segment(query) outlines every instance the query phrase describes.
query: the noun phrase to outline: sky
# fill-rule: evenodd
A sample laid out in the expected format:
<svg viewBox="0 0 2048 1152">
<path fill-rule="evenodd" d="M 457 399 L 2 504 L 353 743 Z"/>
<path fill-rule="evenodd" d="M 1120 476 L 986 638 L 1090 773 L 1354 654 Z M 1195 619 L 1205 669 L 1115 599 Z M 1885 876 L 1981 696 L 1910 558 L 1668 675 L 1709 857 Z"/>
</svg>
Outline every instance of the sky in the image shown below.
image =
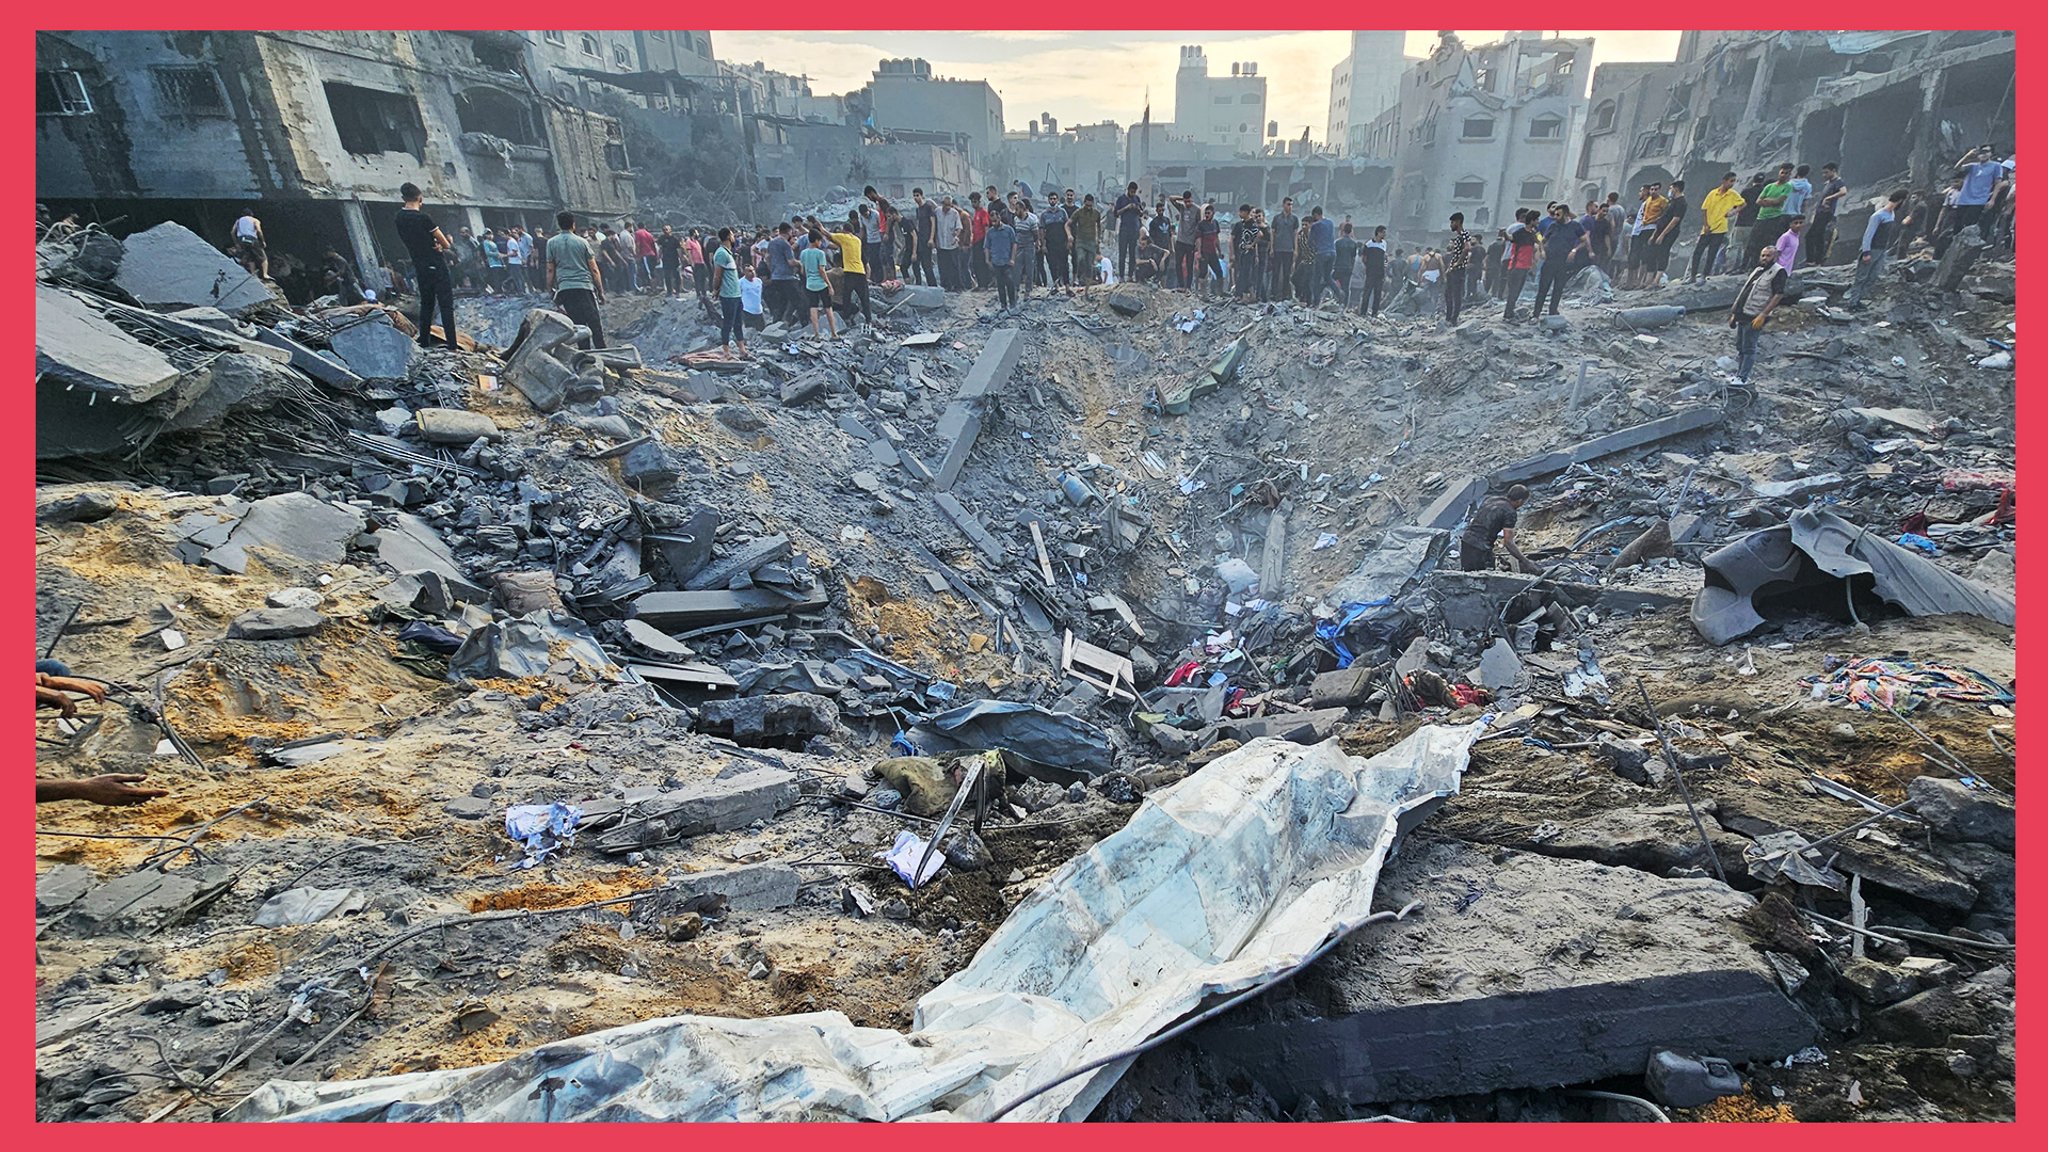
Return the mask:
<svg viewBox="0 0 2048 1152">
<path fill-rule="evenodd" d="M 1231 61 L 1253 61 L 1268 79 L 1269 118 L 1280 120 L 1280 137 L 1298 137 L 1305 126 L 1321 141 L 1327 125 L 1330 71 L 1349 52 L 1348 32 L 1009 31 L 989 32 L 714 32 L 717 57 L 732 62 L 761 62 L 771 69 L 809 77 L 815 95 L 837 94 L 863 87 L 881 58 L 923 57 L 938 76 L 987 80 L 1001 95 L 1008 128 L 1021 131 L 1041 113 L 1049 113 L 1064 126 L 1112 120 L 1128 126 L 1141 118 L 1149 85 L 1155 121 L 1170 117 L 1179 44 L 1203 44 L 1212 73 L 1227 73 Z M 1593 63 L 1670 60 L 1676 56 L 1678 31 L 1562 31 L 1561 36 L 1596 38 Z M 1409 56 L 1423 56 L 1437 39 L 1435 31 L 1410 31 L 1406 42 Z M 1497 40 L 1503 31 L 1458 31 L 1468 45 Z"/>
</svg>

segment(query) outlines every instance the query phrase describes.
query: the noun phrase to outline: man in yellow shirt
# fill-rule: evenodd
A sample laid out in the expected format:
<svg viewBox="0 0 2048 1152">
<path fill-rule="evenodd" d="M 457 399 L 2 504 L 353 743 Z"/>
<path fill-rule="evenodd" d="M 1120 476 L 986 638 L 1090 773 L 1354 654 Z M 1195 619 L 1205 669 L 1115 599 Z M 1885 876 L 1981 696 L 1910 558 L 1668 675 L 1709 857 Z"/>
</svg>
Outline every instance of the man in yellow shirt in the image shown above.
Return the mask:
<svg viewBox="0 0 2048 1152">
<path fill-rule="evenodd" d="M 1731 222 L 1743 211 L 1745 200 L 1736 189 L 1737 173 L 1729 172 L 1724 174 L 1718 186 L 1708 192 L 1701 203 L 1702 227 L 1690 264 L 1686 283 L 1703 282 L 1713 271 L 1717 258 L 1728 242 Z"/>
<path fill-rule="evenodd" d="M 857 214 L 850 214 L 841 229 L 830 233 L 828 239 L 840 254 L 843 291 L 839 298 L 849 304 L 857 298 L 864 323 L 872 328 L 873 319 L 868 284 L 862 255 L 861 224 Z"/>
</svg>

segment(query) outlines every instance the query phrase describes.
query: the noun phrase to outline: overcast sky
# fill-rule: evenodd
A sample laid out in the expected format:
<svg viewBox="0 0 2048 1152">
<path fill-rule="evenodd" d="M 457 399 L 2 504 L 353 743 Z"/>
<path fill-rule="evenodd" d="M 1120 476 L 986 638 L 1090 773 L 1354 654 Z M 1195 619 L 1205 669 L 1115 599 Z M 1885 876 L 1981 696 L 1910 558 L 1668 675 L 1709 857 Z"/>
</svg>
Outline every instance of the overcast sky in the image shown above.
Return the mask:
<svg viewBox="0 0 2048 1152">
<path fill-rule="evenodd" d="M 1008 128 L 1020 130 L 1044 111 L 1065 125 L 1114 120 L 1126 126 L 1140 120 L 1149 86 L 1155 120 L 1166 120 L 1171 113 L 1179 44 L 1202 43 L 1213 73 L 1228 73 L 1230 62 L 1253 61 L 1268 78 L 1269 117 L 1280 120 L 1281 138 L 1298 137 L 1305 126 L 1321 141 L 1327 122 L 1330 71 L 1348 51 L 1348 32 L 1095 32 L 1027 31 L 993 32 L 724 32 L 712 34 L 717 56 L 732 62 L 760 61 L 772 69 L 810 77 L 813 93 L 831 96 L 866 84 L 878 60 L 887 57 L 922 57 L 931 63 L 935 75 L 989 81 L 1001 95 Z M 1595 37 L 1594 63 L 1674 59 L 1679 35 L 1677 31 L 1564 31 L 1560 35 Z M 1410 31 L 1406 47 L 1410 56 L 1422 56 L 1436 40 L 1435 31 Z M 1502 31 L 1459 31 L 1469 45 L 1498 38 Z"/>
</svg>

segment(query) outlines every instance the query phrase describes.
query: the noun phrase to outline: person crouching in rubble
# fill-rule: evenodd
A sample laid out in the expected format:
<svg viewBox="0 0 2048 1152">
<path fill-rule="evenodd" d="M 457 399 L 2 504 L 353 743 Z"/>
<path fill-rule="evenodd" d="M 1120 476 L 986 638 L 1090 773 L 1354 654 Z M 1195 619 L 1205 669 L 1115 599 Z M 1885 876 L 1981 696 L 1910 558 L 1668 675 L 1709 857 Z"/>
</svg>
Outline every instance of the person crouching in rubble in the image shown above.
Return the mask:
<svg viewBox="0 0 2048 1152">
<path fill-rule="evenodd" d="M 143 774 L 104 774 L 84 779 L 66 780 L 38 777 L 36 781 L 36 803 L 78 799 L 105 806 L 131 805 L 168 795 L 166 790 L 134 786 L 146 778 Z M 76 705 L 69 694 L 84 695 L 101 704 L 106 701 L 106 687 L 98 682 L 71 676 L 68 668 L 55 661 L 38 661 L 36 673 L 36 701 L 38 709 L 55 708 L 66 718 L 76 715 Z"/>
<path fill-rule="evenodd" d="M 1540 569 L 1523 554 L 1515 542 L 1515 527 L 1519 509 L 1526 503 L 1529 493 L 1525 485 L 1515 484 L 1502 494 L 1487 496 L 1475 509 L 1460 542 L 1460 564 L 1463 571 L 1491 570 L 1495 567 L 1494 542 L 1497 537 L 1518 571 L 1530 574 L 1540 573 Z"/>
<path fill-rule="evenodd" d="M 1781 303 L 1789 278 L 1786 268 L 1780 262 L 1779 248 L 1775 245 L 1758 248 L 1756 263 L 1739 292 L 1732 308 L 1729 324 L 1735 330 L 1738 358 L 1737 379 L 1747 384 L 1753 367 L 1761 334 L 1770 316 Z"/>
</svg>

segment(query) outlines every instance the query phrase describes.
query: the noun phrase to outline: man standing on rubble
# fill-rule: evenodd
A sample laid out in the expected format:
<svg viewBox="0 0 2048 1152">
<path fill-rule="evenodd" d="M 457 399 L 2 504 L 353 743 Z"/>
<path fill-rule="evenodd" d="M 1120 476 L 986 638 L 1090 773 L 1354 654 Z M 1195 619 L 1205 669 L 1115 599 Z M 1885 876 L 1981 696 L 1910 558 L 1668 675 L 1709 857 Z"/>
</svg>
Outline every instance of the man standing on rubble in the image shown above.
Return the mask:
<svg viewBox="0 0 2048 1152">
<path fill-rule="evenodd" d="M 452 244 L 422 208 L 423 194 L 417 185 L 407 181 L 399 189 L 403 204 L 396 216 L 396 229 L 413 263 L 418 287 L 419 310 L 417 326 L 417 341 L 421 347 L 431 347 L 430 324 L 432 315 L 438 306 L 447 348 L 457 348 L 452 282 L 446 262 Z"/>
<path fill-rule="evenodd" d="M 1666 201 L 1657 228 L 1652 236 L 1652 253 L 1646 265 L 1647 281 L 1643 287 L 1655 287 L 1659 278 L 1666 272 L 1671 252 L 1679 236 L 1680 226 L 1688 210 L 1688 200 L 1684 192 L 1684 180 L 1674 180 L 1671 186 L 1671 194 Z"/>
<path fill-rule="evenodd" d="M 980 190 L 969 194 L 969 286 L 978 289 L 989 287 L 992 283 L 992 275 L 987 262 L 985 247 L 986 234 L 990 221 L 989 205 L 985 205 Z"/>
<path fill-rule="evenodd" d="M 1738 362 L 1736 375 L 1739 382 L 1748 383 L 1754 364 L 1761 334 L 1770 316 L 1781 303 L 1789 278 L 1787 269 L 1780 263 L 1776 247 L 1759 247 L 1756 262 L 1740 290 L 1731 311 L 1730 326 L 1735 331 Z"/>
<path fill-rule="evenodd" d="M 1098 267 L 1103 219 L 1100 209 L 1096 206 L 1094 197 L 1091 193 L 1084 196 L 1080 207 L 1070 212 L 1070 225 L 1073 237 L 1073 262 L 1076 282 L 1084 287 L 1097 282 Z"/>
<path fill-rule="evenodd" d="M 1383 305 L 1388 261 L 1385 226 L 1376 226 L 1371 240 L 1367 242 L 1362 251 L 1364 280 L 1361 295 L 1360 314 L 1377 318 Z"/>
<path fill-rule="evenodd" d="M 769 313 L 774 322 L 792 326 L 801 322 L 804 303 L 799 285 L 801 267 L 792 242 L 792 227 L 786 222 L 779 222 L 768 243 L 767 254 L 770 271 L 765 297 Z"/>
<path fill-rule="evenodd" d="M 1785 230 L 1774 245 L 1779 265 L 1789 272 L 1795 268 L 1798 255 L 1803 242 L 1802 236 L 1805 220 L 1802 215 L 1792 215 L 1785 218 Z"/>
<path fill-rule="evenodd" d="M 1339 226 L 1339 234 L 1334 244 L 1335 265 L 1334 270 L 1335 286 L 1340 298 L 1341 307 L 1348 309 L 1350 305 L 1349 297 L 1357 263 L 1360 244 L 1354 234 L 1354 226 L 1348 219 Z"/>
<path fill-rule="evenodd" d="M 1826 263 L 1835 235 L 1837 210 L 1847 195 L 1846 183 L 1840 179 L 1838 162 L 1830 162 L 1823 165 L 1821 185 L 1813 202 L 1812 221 L 1805 240 L 1809 265 L 1820 265 Z"/>
<path fill-rule="evenodd" d="M 255 205 L 249 205 L 235 222 L 233 232 L 237 250 L 237 258 L 246 270 L 260 279 L 269 280 L 266 239 L 261 223 L 255 215 Z"/>
<path fill-rule="evenodd" d="M 1310 210 L 1307 238 L 1312 263 L 1309 281 L 1308 302 L 1310 307 L 1318 306 L 1326 291 L 1331 289 L 1336 260 L 1336 223 L 1325 215 L 1321 206 L 1317 205 Z"/>
<path fill-rule="evenodd" d="M 1939 230 L 1935 254 L 1937 258 L 1943 256 L 1953 236 L 1968 227 L 1985 225 L 1987 210 L 2007 173 L 1991 144 L 1984 144 L 1966 156 L 1955 166 L 1962 182 L 1955 196 L 1954 207 Z M 1980 231 L 1989 240 L 1988 228 L 1980 227 Z"/>
<path fill-rule="evenodd" d="M 1125 192 L 1113 203 L 1113 213 L 1116 219 L 1118 242 L 1118 279 L 1129 280 L 1134 274 L 1139 237 L 1144 228 L 1145 218 L 1144 206 L 1137 182 L 1129 182 Z"/>
<path fill-rule="evenodd" d="M 1271 233 L 1272 243 L 1272 278 L 1271 287 L 1272 299 L 1285 301 L 1291 293 L 1296 256 L 1296 235 L 1302 221 L 1294 212 L 1294 200 L 1287 196 L 1282 202 L 1280 213 L 1272 219 Z"/>
<path fill-rule="evenodd" d="M 941 287 L 948 293 L 965 290 L 960 248 L 960 237 L 965 219 L 949 193 L 941 197 L 934 235 L 934 244 L 937 254 Z"/>
<path fill-rule="evenodd" d="M 1516 221 L 1506 232 L 1507 252 L 1504 263 L 1506 268 L 1503 295 L 1505 302 L 1504 321 L 1511 322 L 1517 320 L 1516 309 L 1525 287 L 1530 270 L 1534 267 L 1536 250 L 1539 237 L 1534 225 L 1534 209 L 1517 209 Z M 1533 315 L 1541 313 L 1542 303 L 1540 294 Z M 1595 209 L 1604 216 L 1604 210 Z"/>
<path fill-rule="evenodd" d="M 1475 508 L 1460 541 L 1460 566 L 1463 571 L 1493 570 L 1497 563 L 1494 552 L 1496 537 L 1518 571 L 1537 575 L 1541 570 L 1522 553 L 1515 541 L 1515 529 L 1519 509 L 1528 501 L 1529 493 L 1525 485 L 1515 484 L 1504 493 L 1488 496 Z"/>
<path fill-rule="evenodd" d="M 1751 248 L 1775 245 L 1786 229 L 1787 200 L 1795 194 L 1792 184 L 1794 165 L 1785 162 L 1779 166 L 1777 180 L 1761 188 L 1757 201 L 1758 208 L 1755 225 L 1751 232 L 1749 243 Z"/>
<path fill-rule="evenodd" d="M 557 212 L 558 232 L 546 244 L 547 285 L 554 298 L 557 308 L 577 324 L 589 328 L 590 337 L 579 345 L 585 349 L 606 347 L 598 306 L 604 299 L 603 278 L 589 242 L 575 232 L 576 218 L 572 212 Z"/>
<path fill-rule="evenodd" d="M 985 238 L 987 255 L 994 278 L 999 312 L 1015 307 L 1018 299 L 1016 267 L 1014 263 L 1017 241 L 1016 231 L 1011 224 L 1008 210 L 998 205 L 993 208 L 990 225 Z"/>
<path fill-rule="evenodd" d="M 730 356 L 732 344 L 736 342 L 740 359 L 749 358 L 743 319 L 743 290 L 733 249 L 734 239 L 731 228 L 722 228 L 718 234 L 718 243 L 712 255 L 714 290 L 719 300 L 721 312 L 720 327 L 721 353 Z"/>
<path fill-rule="evenodd" d="M 1845 298 L 1846 307 L 1859 311 L 1865 307 L 1864 298 L 1875 286 L 1888 259 L 1892 242 L 1898 229 L 1897 219 L 1910 193 L 1903 189 L 1890 194 L 1885 204 L 1872 213 L 1864 232 L 1852 285 Z"/>
<path fill-rule="evenodd" d="M 1449 216 L 1450 235 L 1445 250 L 1447 273 L 1444 283 L 1445 318 L 1448 325 L 1454 327 L 1458 324 L 1467 282 L 1473 237 L 1464 228 L 1464 217 L 1461 211 Z"/>
<path fill-rule="evenodd" d="M 1549 315 L 1557 316 L 1574 251 L 1583 249 L 1584 229 L 1571 215 L 1568 205 L 1553 205 L 1552 226 L 1543 238 L 1544 252 L 1538 278 L 1535 315 L 1542 316 L 1547 298 Z"/>
<path fill-rule="evenodd" d="M 1201 213 L 1191 189 L 1187 189 L 1173 204 L 1177 217 L 1174 238 L 1174 269 L 1178 287 L 1186 291 L 1193 291 L 1197 272 L 1196 261 Z"/>
<path fill-rule="evenodd" d="M 1709 191 L 1703 199 L 1701 228 L 1690 262 L 1686 283 L 1700 282 L 1713 271 L 1718 255 L 1728 242 L 1731 225 L 1744 209 L 1745 199 L 1735 188 L 1737 176 L 1733 171 L 1725 173 L 1717 186 Z"/>
<path fill-rule="evenodd" d="M 912 194 L 915 208 L 914 217 L 911 269 L 916 275 L 918 283 L 929 286 L 941 286 L 935 272 L 935 256 L 937 248 L 939 220 L 938 206 L 924 195 L 922 188 L 914 188 Z"/>
</svg>

